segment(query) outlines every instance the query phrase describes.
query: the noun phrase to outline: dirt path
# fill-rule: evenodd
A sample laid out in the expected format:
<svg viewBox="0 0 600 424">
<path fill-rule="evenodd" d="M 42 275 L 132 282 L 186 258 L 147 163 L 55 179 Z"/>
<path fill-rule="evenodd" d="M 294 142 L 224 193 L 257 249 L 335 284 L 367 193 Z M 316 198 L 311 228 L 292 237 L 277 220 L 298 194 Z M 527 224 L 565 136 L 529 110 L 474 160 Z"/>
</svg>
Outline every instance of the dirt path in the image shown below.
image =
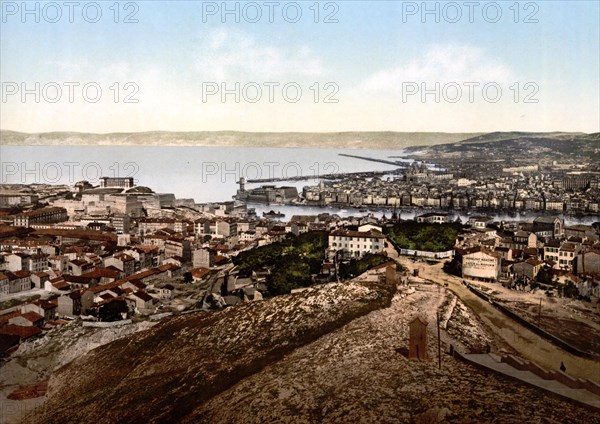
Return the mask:
<svg viewBox="0 0 600 424">
<path fill-rule="evenodd" d="M 346 423 L 383 424 L 439 422 L 461 422 L 470 423 L 561 422 L 584 423 L 596 422 L 592 412 L 551 397 L 543 392 L 484 372 L 443 353 L 442 368 L 438 369 L 436 322 L 436 313 L 466 308 L 452 299 L 457 299 L 441 286 L 429 282 L 401 287 L 389 307 L 374 311 L 300 348 L 198 407 L 188 422 L 210 422 L 216 424 L 238 422 L 249 424 L 269 422 L 292 423 Z M 407 360 L 409 321 L 418 314 L 428 321 L 428 345 L 429 361 L 421 362 Z M 448 322 L 464 342 L 484 332 L 472 313 L 452 315 Z M 451 342 L 446 332 L 442 330 L 442 341 Z"/>
<path fill-rule="evenodd" d="M 484 301 L 472 293 L 462 283 L 462 279 L 445 273 L 442 268 L 443 264 L 429 265 L 423 262 L 414 262 L 406 257 L 398 256 L 396 252 L 388 249 L 388 255 L 408 269 L 411 275 L 414 269 L 419 269 L 419 277 L 441 284 L 448 283 L 448 288 L 466 304 L 485 324 L 489 331 L 524 357 L 550 370 L 558 370 L 562 361 L 568 373 L 576 377 L 590 379 L 600 383 L 600 363 L 573 355 L 568 353 L 527 329 L 505 315 L 490 304 Z"/>
</svg>

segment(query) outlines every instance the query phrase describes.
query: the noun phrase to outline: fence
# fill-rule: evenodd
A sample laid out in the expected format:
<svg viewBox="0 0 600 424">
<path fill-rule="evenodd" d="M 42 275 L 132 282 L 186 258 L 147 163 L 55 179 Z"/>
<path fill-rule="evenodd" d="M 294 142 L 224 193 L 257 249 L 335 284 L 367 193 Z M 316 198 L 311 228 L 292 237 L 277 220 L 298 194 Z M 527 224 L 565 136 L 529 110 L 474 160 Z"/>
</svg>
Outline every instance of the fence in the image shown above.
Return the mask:
<svg viewBox="0 0 600 424">
<path fill-rule="evenodd" d="M 442 252 L 418 251 L 420 250 L 405 249 L 399 248 L 399 255 L 409 256 L 413 256 L 437 259 L 452 258 L 454 252 L 453 250 Z"/>
<path fill-rule="evenodd" d="M 528 329 L 566 351 L 574 355 L 597 361 L 600 359 L 598 355 L 583 351 L 573 346 L 556 336 L 548 332 L 509 309 L 505 306 L 493 300 L 489 296 L 473 287 L 470 283 L 468 286 L 469 290 L 479 297 L 489 302 L 503 313 Z"/>
<path fill-rule="evenodd" d="M 408 249 L 402 248 L 394 241 L 388 238 L 388 240 L 394 247 L 399 254 L 405 256 L 412 256 L 429 258 L 434 259 L 439 259 L 452 258 L 454 254 L 454 250 L 452 250 L 441 252 L 422 251 L 418 250 Z"/>
</svg>

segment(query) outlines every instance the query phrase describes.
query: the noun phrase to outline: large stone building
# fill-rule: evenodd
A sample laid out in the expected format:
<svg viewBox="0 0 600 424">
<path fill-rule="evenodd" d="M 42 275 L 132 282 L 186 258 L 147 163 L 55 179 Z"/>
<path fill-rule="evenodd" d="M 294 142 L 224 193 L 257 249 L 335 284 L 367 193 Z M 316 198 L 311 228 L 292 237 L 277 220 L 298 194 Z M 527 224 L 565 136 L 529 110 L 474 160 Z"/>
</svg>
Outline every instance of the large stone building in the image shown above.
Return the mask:
<svg viewBox="0 0 600 424">
<path fill-rule="evenodd" d="M 346 252 L 353 257 L 360 257 L 368 253 L 377 253 L 383 251 L 385 243 L 386 236 L 376 230 L 370 230 L 365 232 L 345 230 L 339 230 L 329 233 L 329 250 Z"/>
<path fill-rule="evenodd" d="M 14 226 L 25 227 L 29 227 L 34 224 L 54 223 L 63 222 L 68 220 L 68 215 L 66 209 L 59 207 L 48 207 L 46 208 L 38 209 L 22 213 L 15 215 L 13 222 Z"/>
<path fill-rule="evenodd" d="M 215 256 L 215 252 L 206 248 L 201 248 L 193 251 L 193 268 L 211 268 L 213 265 L 213 260 Z"/>
<path fill-rule="evenodd" d="M 100 188 L 130 188 L 134 186 L 134 177 L 100 177 Z"/>
<path fill-rule="evenodd" d="M 559 238 L 564 236 L 564 221 L 557 217 L 547 217 L 538 217 L 534 219 L 532 227 L 533 232 L 535 232 L 538 237 L 549 238 Z"/>
<path fill-rule="evenodd" d="M 238 200 L 251 202 L 270 203 L 286 203 L 297 198 L 298 194 L 296 187 L 291 187 L 287 186 L 283 187 L 277 187 L 273 185 L 264 185 L 260 187 L 248 190 L 245 187 L 245 183 L 242 178 L 240 181 L 240 187 L 235 197 Z"/>
<path fill-rule="evenodd" d="M 501 261 L 502 255 L 498 253 L 484 250 L 478 247 L 467 249 L 456 249 L 455 252 L 457 264 L 459 268 L 459 272 L 463 278 L 469 278 L 495 281 L 499 277 L 501 268 Z"/>
<path fill-rule="evenodd" d="M 32 204 L 37 202 L 40 196 L 33 194 L 7 191 L 2 191 L 0 194 L 0 208 L 6 208 L 23 205 Z"/>
<path fill-rule="evenodd" d="M 420 215 L 416 217 L 416 221 L 420 223 L 433 223 L 440 224 L 449 222 L 449 214 L 445 213 L 438 213 L 430 212 L 432 213 L 427 213 Z"/>
<path fill-rule="evenodd" d="M 528 260 L 516 263 L 512 265 L 514 276 L 530 280 L 534 280 L 541 269 L 544 263 L 544 262 L 536 258 L 529 258 Z"/>
</svg>

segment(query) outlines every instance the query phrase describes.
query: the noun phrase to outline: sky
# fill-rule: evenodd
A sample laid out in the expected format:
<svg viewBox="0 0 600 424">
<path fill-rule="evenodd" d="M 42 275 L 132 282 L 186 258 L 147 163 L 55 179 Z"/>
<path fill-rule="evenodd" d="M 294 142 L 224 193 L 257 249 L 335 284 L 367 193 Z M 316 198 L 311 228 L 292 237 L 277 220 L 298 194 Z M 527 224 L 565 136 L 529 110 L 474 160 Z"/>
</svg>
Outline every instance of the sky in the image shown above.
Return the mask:
<svg viewBox="0 0 600 424">
<path fill-rule="evenodd" d="M 600 1 L 485 2 L 313 1 L 204 2 L 200 1 L 42 2 L 2 1 L 0 31 L 1 129 L 28 132 L 73 131 L 101 133 L 151 131 L 208 131 L 229 130 L 267 132 L 405 131 L 481 132 L 494 131 L 600 131 Z"/>
</svg>

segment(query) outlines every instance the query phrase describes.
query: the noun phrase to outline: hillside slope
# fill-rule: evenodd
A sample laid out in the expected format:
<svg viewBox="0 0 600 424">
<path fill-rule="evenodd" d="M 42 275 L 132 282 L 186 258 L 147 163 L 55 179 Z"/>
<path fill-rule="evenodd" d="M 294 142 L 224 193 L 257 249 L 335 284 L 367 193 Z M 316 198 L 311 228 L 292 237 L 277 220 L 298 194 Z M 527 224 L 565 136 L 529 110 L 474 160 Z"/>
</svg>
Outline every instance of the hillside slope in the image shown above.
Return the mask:
<svg viewBox="0 0 600 424">
<path fill-rule="evenodd" d="M 40 409 L 36 410 L 31 422 L 58 423 L 169 423 L 183 420 L 199 405 L 281 358 L 298 347 L 306 344 L 362 315 L 390 304 L 395 289 L 377 283 L 355 282 L 346 284 L 332 284 L 311 289 L 298 294 L 278 297 L 267 301 L 247 303 L 215 313 L 198 313 L 172 318 L 150 329 L 98 348 L 65 366 L 51 377 L 46 401 Z"/>
<path fill-rule="evenodd" d="M 184 423 L 230 424 L 295 423 L 427 424 L 438 423 L 571 423 L 591 424 L 600 422 L 596 412 L 553 397 L 547 393 L 470 366 L 443 353 L 442 368 L 438 369 L 436 322 L 436 312 L 440 311 L 442 350 L 447 350 L 450 343 L 461 351 L 481 351 L 489 343 L 494 351 L 512 352 L 507 346 L 490 338 L 477 317 L 450 292 L 434 284 L 416 284 L 411 287 L 401 287 L 390 307 L 378 310 L 357 319 L 310 344 L 297 349 L 289 355 L 199 406 L 187 417 Z M 428 341 L 430 362 L 409 361 L 405 355 L 408 348 L 408 322 L 417 314 L 428 322 Z"/>
<path fill-rule="evenodd" d="M 425 157 L 442 159 L 449 158 L 473 157 L 482 159 L 497 158 L 524 158 L 536 160 L 550 157 L 555 160 L 559 161 L 567 159 L 579 159 L 586 161 L 600 159 L 600 133 L 587 134 L 579 133 L 530 133 L 508 132 L 506 133 L 492 133 L 467 139 L 457 143 L 450 143 L 425 147 L 410 147 L 405 150 Z"/>
</svg>

